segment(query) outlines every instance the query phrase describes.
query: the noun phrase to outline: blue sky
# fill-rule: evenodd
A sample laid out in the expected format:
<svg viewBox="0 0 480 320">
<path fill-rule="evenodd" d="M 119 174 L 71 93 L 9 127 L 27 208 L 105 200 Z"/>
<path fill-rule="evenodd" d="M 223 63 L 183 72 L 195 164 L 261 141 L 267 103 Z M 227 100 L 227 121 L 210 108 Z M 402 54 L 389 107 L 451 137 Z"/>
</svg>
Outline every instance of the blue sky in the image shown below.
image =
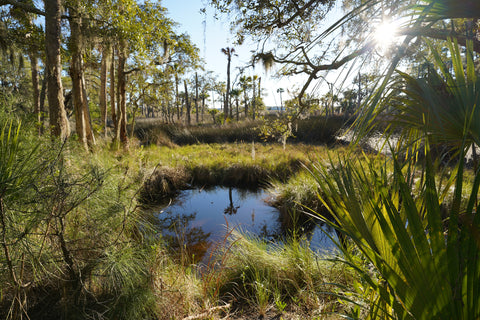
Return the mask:
<svg viewBox="0 0 480 320">
<path fill-rule="evenodd" d="M 250 58 L 250 52 L 255 46 L 251 44 L 240 47 L 233 45 L 234 40 L 234 36 L 229 33 L 230 26 L 226 16 L 218 20 L 214 18 L 215 12 L 213 8 L 207 6 L 205 0 L 162 0 L 162 5 L 168 9 L 170 18 L 179 23 L 178 31 L 188 33 L 193 41 L 200 50 L 200 56 L 206 60 L 206 70 L 212 70 L 217 75 L 219 80 L 225 81 L 227 60 L 225 55 L 221 52 L 221 48 L 230 47 L 234 47 L 238 56 L 232 59 L 232 65 L 231 69 L 232 77 L 235 77 L 236 72 L 235 68 L 246 64 Z M 271 74 L 266 74 L 261 66 L 257 66 L 254 73 L 262 77 L 262 87 L 264 87 L 264 100 L 267 106 L 280 105 L 279 97 L 276 91 L 279 87 L 285 88 L 285 92 L 282 97 L 284 101 L 288 96 L 287 90 L 288 86 L 285 80 L 280 82 L 271 78 Z M 201 8 L 206 8 L 206 23 L 205 34 L 203 24 L 204 16 L 200 11 Z"/>
</svg>

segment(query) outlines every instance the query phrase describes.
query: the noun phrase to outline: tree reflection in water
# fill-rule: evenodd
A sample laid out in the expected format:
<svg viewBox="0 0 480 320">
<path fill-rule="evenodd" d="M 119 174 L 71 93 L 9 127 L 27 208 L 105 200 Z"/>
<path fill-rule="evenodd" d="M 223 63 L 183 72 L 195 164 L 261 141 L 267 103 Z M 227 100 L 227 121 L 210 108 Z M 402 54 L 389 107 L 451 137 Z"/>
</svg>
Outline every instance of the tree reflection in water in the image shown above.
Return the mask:
<svg viewBox="0 0 480 320">
<path fill-rule="evenodd" d="M 197 214 L 196 212 L 189 214 L 175 214 L 167 211 L 159 214 L 158 216 L 157 225 L 162 234 L 164 240 L 170 249 L 178 255 L 178 258 L 184 259 L 185 258 L 191 259 L 190 263 L 196 263 L 202 261 L 211 244 L 208 240 L 211 236 L 210 232 L 206 233 L 201 227 L 190 225 L 195 221 Z"/>
<path fill-rule="evenodd" d="M 235 206 L 233 202 L 232 191 L 232 187 L 229 187 L 229 205 L 224 211 L 225 214 L 230 214 L 228 215 L 236 214 L 240 206 Z"/>
</svg>

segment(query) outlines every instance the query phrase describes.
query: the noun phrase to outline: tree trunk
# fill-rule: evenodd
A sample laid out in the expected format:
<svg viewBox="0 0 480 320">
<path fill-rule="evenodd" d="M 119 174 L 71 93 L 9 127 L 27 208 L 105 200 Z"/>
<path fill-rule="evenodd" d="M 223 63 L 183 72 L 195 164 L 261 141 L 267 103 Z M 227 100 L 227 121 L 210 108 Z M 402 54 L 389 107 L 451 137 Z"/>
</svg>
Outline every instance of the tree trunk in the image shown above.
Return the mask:
<svg viewBox="0 0 480 320">
<path fill-rule="evenodd" d="M 70 20 L 70 25 L 71 33 L 69 49 L 70 49 L 72 55 L 70 67 L 70 76 L 72 80 L 72 92 L 75 115 L 76 133 L 80 142 L 86 150 L 88 150 L 88 146 L 86 138 L 86 129 L 82 105 L 84 101 L 81 76 L 82 76 L 82 68 L 81 43 L 79 32 L 80 34 L 80 24 L 77 11 L 72 9 L 71 8 L 70 13 L 72 17 Z"/>
<path fill-rule="evenodd" d="M 179 82 L 178 75 L 179 74 L 175 73 L 175 101 L 177 112 L 177 121 L 180 122 L 180 113 L 179 96 Z"/>
<path fill-rule="evenodd" d="M 70 128 L 64 105 L 63 88 L 61 78 L 62 69 L 61 60 L 61 42 L 60 38 L 61 32 L 61 4 L 60 0 L 44 0 L 45 8 L 45 31 L 46 53 L 46 64 L 48 83 L 48 91 L 49 113 L 51 132 L 53 136 L 59 137 L 63 140 L 67 139 L 70 134 Z"/>
<path fill-rule="evenodd" d="M 36 115 L 37 119 L 38 130 L 38 134 L 41 135 L 41 124 L 40 101 L 39 81 L 38 68 L 38 59 L 36 53 L 31 52 L 29 55 L 30 62 L 31 66 L 31 73 L 33 92 L 33 104 L 34 114 Z"/>
<path fill-rule="evenodd" d="M 187 117 L 187 125 L 189 126 L 191 125 L 191 121 L 190 110 L 191 109 L 189 99 L 188 93 L 188 89 L 186 80 L 184 80 L 185 98 Z"/>
<path fill-rule="evenodd" d="M 257 80 L 253 79 L 253 92 L 252 109 L 252 119 L 255 120 L 256 104 L 256 81 Z"/>
<path fill-rule="evenodd" d="M 227 57 L 228 60 L 227 65 L 227 76 L 226 91 L 224 105 L 224 119 L 226 120 L 228 116 L 229 108 L 229 103 L 230 79 L 230 70 L 231 60 L 231 56 L 230 52 L 228 52 Z M 230 50 L 228 47 L 227 50 Z"/>
<path fill-rule="evenodd" d="M 40 93 L 39 108 L 40 115 L 39 118 L 39 133 L 42 134 L 44 133 L 45 112 L 45 103 L 47 84 L 47 79 L 46 75 L 45 75 L 42 81 L 42 85 Z"/>
<path fill-rule="evenodd" d="M 124 147 L 128 147 L 127 126 L 126 103 L 126 81 L 125 76 L 126 76 L 124 71 L 126 59 L 125 49 L 126 45 L 124 43 L 119 47 L 118 60 L 118 70 L 117 74 L 118 80 L 117 86 L 118 100 L 118 107 L 119 115 L 118 113 L 117 132 L 116 137 L 117 141 L 119 140 Z"/>
<path fill-rule="evenodd" d="M 82 32 L 82 18 L 81 14 L 77 9 L 75 5 L 69 8 L 71 19 L 69 20 L 71 32 L 69 47 L 72 55 L 70 69 L 70 74 L 72 81 L 72 89 L 76 123 L 76 130 L 79 140 L 84 146 L 86 150 L 94 145 L 95 141 L 92 130 L 91 125 L 85 85 L 83 55 L 83 46 L 84 42 Z"/>
<path fill-rule="evenodd" d="M 134 104 L 135 106 L 132 113 L 131 131 L 131 133 L 130 137 L 133 138 L 134 136 L 135 125 L 136 119 L 136 114 L 139 109 L 140 109 L 138 103 L 138 99 Z"/>
<path fill-rule="evenodd" d="M 248 101 L 247 88 L 245 85 L 243 89 L 244 91 L 244 106 L 245 120 L 249 119 L 248 118 Z"/>
<path fill-rule="evenodd" d="M 107 45 L 102 47 L 101 73 L 100 76 L 100 100 L 99 102 L 101 114 L 102 125 L 104 132 L 106 138 L 107 135 L 107 78 L 107 72 L 109 61 L 109 57 L 110 53 Z"/>
<path fill-rule="evenodd" d="M 82 88 L 84 100 L 84 102 L 82 105 L 84 109 L 83 113 L 84 115 L 84 120 L 86 128 L 86 137 L 90 148 L 96 144 L 95 138 L 93 133 L 91 117 L 89 107 L 85 79 L 83 69 L 84 71 L 83 64 L 82 62 L 82 78 L 81 76 L 82 84 Z"/>
<path fill-rule="evenodd" d="M 114 127 L 114 131 L 113 131 L 116 135 L 117 129 L 116 104 L 115 79 L 115 51 L 113 48 L 112 53 L 112 58 L 110 64 L 110 100 L 111 112 L 112 122 Z"/>
<path fill-rule="evenodd" d="M 236 99 L 236 121 L 239 122 L 239 98 L 237 94 Z"/>
<path fill-rule="evenodd" d="M 203 95 L 202 93 L 202 102 L 201 115 L 201 119 L 203 123 L 204 121 L 205 105 L 206 96 L 205 92 Z"/>
<path fill-rule="evenodd" d="M 215 91 L 212 87 L 211 94 L 212 108 L 215 109 Z"/>
<path fill-rule="evenodd" d="M 198 90 L 198 75 L 199 74 L 195 73 L 195 103 L 196 121 L 197 125 L 199 122 L 199 114 L 198 97 L 199 99 Z"/>
</svg>

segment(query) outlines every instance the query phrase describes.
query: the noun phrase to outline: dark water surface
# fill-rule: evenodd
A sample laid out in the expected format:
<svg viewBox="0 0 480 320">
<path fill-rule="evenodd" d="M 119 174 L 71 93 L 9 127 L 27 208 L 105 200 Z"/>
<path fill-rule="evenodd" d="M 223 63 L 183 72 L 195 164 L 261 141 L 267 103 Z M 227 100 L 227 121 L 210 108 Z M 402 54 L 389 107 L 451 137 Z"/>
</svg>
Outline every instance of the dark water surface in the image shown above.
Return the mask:
<svg viewBox="0 0 480 320">
<path fill-rule="evenodd" d="M 210 254 L 214 248 L 223 242 L 233 228 L 247 233 L 256 235 L 270 241 L 275 242 L 284 240 L 287 234 L 286 230 L 291 228 L 291 224 L 287 222 L 292 219 L 285 219 L 276 208 L 269 206 L 267 202 L 269 195 L 262 191 L 255 192 L 230 188 L 217 187 L 212 189 L 196 189 L 182 191 L 175 201 L 157 213 L 158 227 L 172 248 L 179 251 L 186 250 L 188 255 L 196 262 L 200 261 L 207 262 Z M 303 226 L 297 226 L 297 230 L 304 233 L 309 240 L 313 249 L 324 249 L 328 250 L 333 248 L 333 244 L 318 225 L 310 223 Z"/>
</svg>

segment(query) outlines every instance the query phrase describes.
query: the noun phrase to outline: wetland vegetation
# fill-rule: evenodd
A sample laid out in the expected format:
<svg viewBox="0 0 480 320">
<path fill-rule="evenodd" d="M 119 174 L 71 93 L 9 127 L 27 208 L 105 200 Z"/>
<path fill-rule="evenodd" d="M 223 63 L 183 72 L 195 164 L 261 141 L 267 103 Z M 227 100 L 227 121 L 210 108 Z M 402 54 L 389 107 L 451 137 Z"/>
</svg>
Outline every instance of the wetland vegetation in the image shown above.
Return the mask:
<svg viewBox="0 0 480 320">
<path fill-rule="evenodd" d="M 265 45 L 257 47 L 248 66 L 231 72 L 230 63 L 236 52 L 232 46 L 220 49 L 228 61 L 226 84 L 203 71 L 198 49 L 187 34 L 179 33 L 160 1 L 109 0 L 105 1 L 54 0 L 36 1 L 0 0 L 0 318 L 9 320 L 200 319 L 480 319 L 480 218 L 478 214 L 480 123 L 480 5 L 474 1 L 417 0 L 407 1 L 300 0 L 270 1 L 208 0 L 208 4 L 231 19 L 239 46 L 247 37 Z M 277 65 L 281 76 L 303 75 L 298 89 L 292 82 L 292 99 L 282 100 L 283 88 L 279 88 L 281 107 L 266 108 L 259 75 L 245 71 L 261 61 L 266 68 Z M 315 245 L 315 232 L 323 230 L 329 244 Z M 204 204 L 193 202 L 195 196 L 209 196 Z M 338 69 L 339 84 L 327 74 Z M 209 93 L 220 99 L 221 109 L 213 108 L 214 98 Z M 348 142 L 336 139 L 350 129 Z M 373 136 L 383 144 L 367 144 Z M 335 14 L 344 10 L 344 15 L 335 20 Z"/>
</svg>

